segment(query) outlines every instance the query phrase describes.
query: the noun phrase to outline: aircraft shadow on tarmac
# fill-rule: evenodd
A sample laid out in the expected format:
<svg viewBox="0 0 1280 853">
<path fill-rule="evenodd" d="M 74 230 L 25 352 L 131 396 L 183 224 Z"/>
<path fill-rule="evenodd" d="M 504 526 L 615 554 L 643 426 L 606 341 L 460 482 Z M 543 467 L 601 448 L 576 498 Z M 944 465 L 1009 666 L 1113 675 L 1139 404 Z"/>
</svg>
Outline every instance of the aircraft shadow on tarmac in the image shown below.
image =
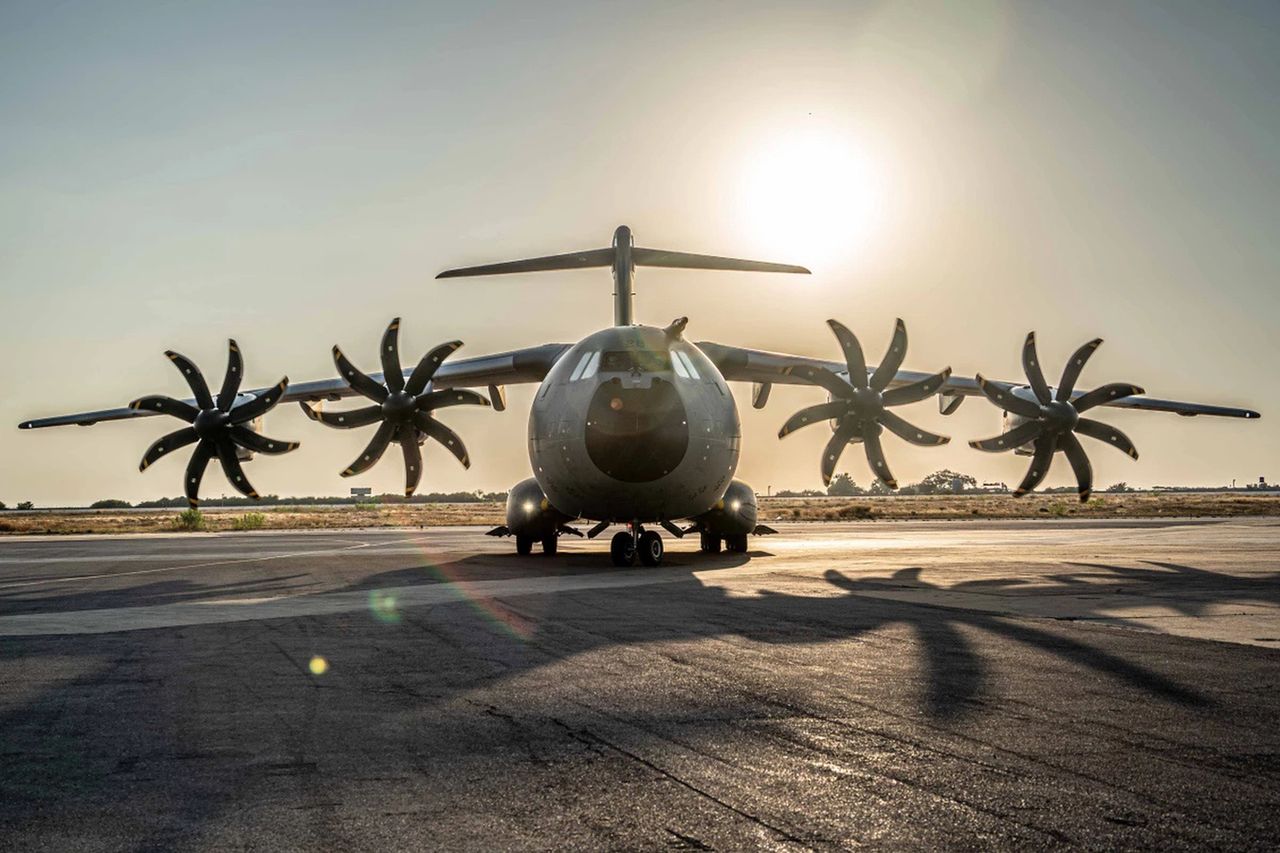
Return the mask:
<svg viewBox="0 0 1280 853">
<path fill-rule="evenodd" d="M 664 583 L 405 608 L 402 612 L 366 612 L 97 635 L 0 638 L 0 664 L 19 664 L 26 673 L 74 660 L 81 668 L 72 679 L 54 678 L 35 691 L 12 688 L 1 719 L 0 826 L 21 827 L 57 809 L 98 808 L 140 759 L 151 764 L 140 785 L 165 768 L 219 756 L 245 764 L 244 774 L 294 772 L 279 759 L 299 749 L 294 742 L 315 723 L 317 702 L 334 718 L 346 713 L 412 719 L 459 728 L 446 747 L 460 753 L 493 748 L 477 734 L 487 711 L 467 698 L 537 671 L 601 651 L 643 650 L 650 644 L 742 639 L 735 652 L 751 656 L 751 643 L 808 650 L 907 626 L 918 642 L 917 713 L 936 724 L 963 725 L 998 699 L 990 656 L 1011 642 L 1113 680 L 1115 689 L 1197 712 L 1214 706 L 1214 699 L 1130 656 L 1152 654 L 1137 632 L 1084 635 L 1038 620 L 877 597 L 890 589 L 1000 592 L 1011 597 L 1032 593 L 1031 585 L 1013 578 L 934 586 L 922 567 L 908 567 L 884 576 L 857 576 L 853 568 L 826 572 L 827 589 L 816 595 L 769 592 L 741 596 L 701 582 L 691 570 L 743 565 L 761 554 L 690 556 L 661 571 L 678 575 Z M 1139 568 L 1088 564 L 1048 578 L 1050 589 L 1107 597 L 1136 586 L 1185 594 L 1188 614 L 1223 601 L 1280 602 L 1280 574 L 1249 580 L 1165 562 Z M 664 696 L 661 683 L 624 702 L 626 719 L 645 731 L 690 718 L 728 725 L 786 697 L 743 676 L 726 692 L 726 673 L 695 670 L 679 702 Z M 344 589 L 375 592 L 433 579 L 435 583 L 486 577 L 509 562 L 489 555 L 434 566 L 426 564 L 367 577 Z M 340 689 L 308 674 L 298 652 L 323 637 L 336 666 L 361 676 Z M 145 600 L 165 602 L 209 595 L 269 592 L 270 585 L 226 585 L 200 589 L 158 582 L 141 590 Z M 219 812 L 225 796 L 205 789 L 196 812 L 176 798 L 169 824 L 149 830 L 158 839 Z M 542 573 L 599 571 L 598 555 L 568 555 L 542 565 Z M 554 717 L 589 726 L 593 710 L 554 696 L 539 701 L 564 704 Z M 218 712 L 247 707 L 268 709 L 242 731 Z M 843 646 L 851 656 L 897 656 L 901 644 Z M 44 607 L 70 610 L 82 603 L 74 593 L 43 597 Z M 1161 669 L 1177 670 L 1177 660 L 1155 659 Z"/>
</svg>

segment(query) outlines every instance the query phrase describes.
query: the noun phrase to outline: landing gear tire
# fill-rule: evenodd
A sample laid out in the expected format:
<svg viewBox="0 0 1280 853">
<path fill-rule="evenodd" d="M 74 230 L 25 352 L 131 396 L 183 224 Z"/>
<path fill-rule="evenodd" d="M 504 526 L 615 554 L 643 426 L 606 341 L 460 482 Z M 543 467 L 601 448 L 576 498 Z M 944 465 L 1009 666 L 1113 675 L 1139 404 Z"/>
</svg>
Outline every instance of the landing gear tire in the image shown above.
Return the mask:
<svg viewBox="0 0 1280 853">
<path fill-rule="evenodd" d="M 541 541 L 544 556 L 553 556 L 557 553 L 558 545 L 558 535 L 553 533 L 543 537 Z"/>
<path fill-rule="evenodd" d="M 747 534 L 737 534 L 725 537 L 725 544 L 728 551 L 736 553 L 745 553 L 748 547 L 747 543 L 748 541 Z"/>
<path fill-rule="evenodd" d="M 533 537 L 528 536 L 516 535 L 516 549 L 518 554 L 523 555 L 528 555 L 532 552 L 532 548 L 534 540 Z"/>
<path fill-rule="evenodd" d="M 700 550 L 704 553 L 714 554 L 721 552 L 721 541 L 720 537 L 704 532 L 700 534 Z"/>
<path fill-rule="evenodd" d="M 615 566 L 628 567 L 635 565 L 637 555 L 635 544 L 631 532 L 621 531 L 614 535 L 611 541 L 610 550 L 612 560 Z"/>
<path fill-rule="evenodd" d="M 664 545 L 661 536 L 653 531 L 644 531 L 639 538 L 638 549 L 640 561 L 646 566 L 655 567 L 661 563 L 664 552 Z"/>
</svg>

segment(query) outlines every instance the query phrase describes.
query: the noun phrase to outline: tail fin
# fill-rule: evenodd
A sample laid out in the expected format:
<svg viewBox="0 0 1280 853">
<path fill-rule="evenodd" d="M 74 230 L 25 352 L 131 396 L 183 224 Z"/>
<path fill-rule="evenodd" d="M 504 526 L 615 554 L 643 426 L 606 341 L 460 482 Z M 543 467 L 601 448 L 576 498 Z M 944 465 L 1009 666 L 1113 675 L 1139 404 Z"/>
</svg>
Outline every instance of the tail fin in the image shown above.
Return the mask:
<svg viewBox="0 0 1280 853">
<path fill-rule="evenodd" d="M 439 273 L 436 278 L 447 278 L 603 267 L 612 267 L 615 284 L 615 325 L 632 325 L 632 275 L 635 266 L 715 270 L 769 272 L 809 274 L 810 270 L 801 266 L 635 247 L 629 227 L 621 226 L 615 230 L 613 247 L 449 270 Z"/>
</svg>

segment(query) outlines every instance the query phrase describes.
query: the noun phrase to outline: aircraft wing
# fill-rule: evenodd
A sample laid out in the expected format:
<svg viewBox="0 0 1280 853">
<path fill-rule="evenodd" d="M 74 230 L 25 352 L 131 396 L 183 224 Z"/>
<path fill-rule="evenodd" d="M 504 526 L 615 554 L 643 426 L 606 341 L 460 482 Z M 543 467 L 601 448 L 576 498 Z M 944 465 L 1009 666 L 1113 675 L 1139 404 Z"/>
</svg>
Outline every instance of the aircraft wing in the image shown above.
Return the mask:
<svg viewBox="0 0 1280 853">
<path fill-rule="evenodd" d="M 438 369 L 432 381 L 434 388 L 491 387 L 495 396 L 500 396 L 500 385 L 540 382 L 558 359 L 572 345 L 566 344 L 545 344 L 540 346 L 463 359 L 448 360 Z M 131 409 L 126 406 L 29 420 L 18 425 L 21 430 L 68 425 L 88 426 L 101 422 L 153 416 L 158 412 Z M 357 394 L 341 377 L 290 384 L 279 402 L 336 400 Z M 240 393 L 242 398 L 253 399 L 267 392 L 269 387 Z M 370 374 L 373 379 L 382 383 L 383 373 Z M 404 370 L 406 380 L 412 372 L 412 366 Z M 497 400 L 493 400 L 496 409 L 505 407 Z M 188 397 L 184 402 L 194 405 L 195 401 Z"/>
<path fill-rule="evenodd" d="M 763 407 L 762 397 L 767 400 L 767 386 L 774 384 L 812 384 L 794 372 L 796 368 L 805 366 L 822 367 L 841 375 L 848 373 L 846 363 L 736 347 L 710 342 L 700 342 L 696 345 L 713 361 L 727 380 L 757 383 L 758 390 L 755 399 L 756 407 Z M 1159 399 L 1143 396 L 1132 396 L 1100 404 L 1105 406 L 1153 411 L 1171 412 L 1187 417 L 1201 415 L 1254 419 L 1261 417 L 1258 412 L 1242 408 Z M 943 399 L 983 394 L 974 378 L 952 376 L 937 391 Z M 925 379 L 933 374 L 899 369 L 889 387 L 899 387 Z M 995 383 L 1010 389 L 1021 386 L 1026 382 L 997 381 Z M 875 365 L 868 365 L 868 375 L 875 371 Z M 1084 392 L 1076 391 L 1071 398 L 1080 397 Z"/>
</svg>

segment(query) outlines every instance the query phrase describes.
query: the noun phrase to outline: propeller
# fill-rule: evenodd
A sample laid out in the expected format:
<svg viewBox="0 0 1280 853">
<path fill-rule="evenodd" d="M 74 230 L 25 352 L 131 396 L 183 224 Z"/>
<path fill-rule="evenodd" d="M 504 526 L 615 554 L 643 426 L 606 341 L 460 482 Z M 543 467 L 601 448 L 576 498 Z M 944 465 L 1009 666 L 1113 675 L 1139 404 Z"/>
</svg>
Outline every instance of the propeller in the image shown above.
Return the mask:
<svg viewBox="0 0 1280 853">
<path fill-rule="evenodd" d="M 1013 495 L 1019 497 L 1035 489 L 1046 477 L 1056 451 L 1064 452 L 1077 479 L 1080 502 L 1088 501 L 1092 490 L 1092 465 L 1076 435 L 1080 434 L 1116 447 L 1136 460 L 1138 453 L 1129 438 L 1116 428 L 1080 415 L 1094 407 L 1115 400 L 1144 393 L 1144 389 L 1128 383 L 1107 384 L 1080 395 L 1074 395 L 1075 385 L 1085 364 L 1103 340 L 1095 339 L 1082 345 L 1067 363 L 1055 392 L 1047 385 L 1037 357 L 1034 331 L 1025 340 L 1022 355 L 1023 367 L 1035 400 L 1015 395 L 1010 387 L 989 381 L 979 374 L 975 378 L 981 390 L 995 405 L 1025 421 L 999 437 L 969 442 L 976 449 L 989 452 L 1012 450 L 1029 443 L 1033 444 L 1034 452 L 1029 471 Z"/>
<path fill-rule="evenodd" d="M 406 479 L 405 494 L 411 497 L 420 482 L 422 463 L 420 436 L 430 437 L 444 446 L 467 468 L 471 464 L 461 437 L 431 415 L 437 409 L 458 405 L 490 405 L 489 400 L 476 392 L 462 389 L 434 390 L 430 382 L 443 360 L 463 345 L 461 341 L 448 342 L 432 349 L 421 359 L 406 381 L 400 360 L 398 342 L 400 317 L 391 321 L 382 338 L 381 359 L 383 371 L 381 381 L 360 371 L 347 359 L 338 346 L 333 346 L 333 357 L 339 373 L 354 391 L 372 401 L 374 405 L 343 412 L 322 412 L 301 401 L 300 405 L 310 418 L 331 427 L 348 429 L 375 424 L 379 425 L 371 440 L 354 462 L 340 473 L 345 477 L 353 476 L 369 469 L 381 458 L 392 440 L 398 442 L 403 452 Z"/>
<path fill-rule="evenodd" d="M 870 376 L 860 344 L 851 331 L 832 318 L 827 321 L 843 350 L 849 378 L 847 382 L 825 367 L 807 364 L 783 368 L 783 373 L 797 376 L 828 391 L 832 401 L 802 409 L 786 421 L 778 433 L 781 438 L 805 426 L 827 420 L 836 420 L 836 428 L 823 453 L 821 467 L 824 484 L 829 484 L 840 456 L 847 444 L 861 441 L 872 472 L 888 487 L 896 490 L 897 484 L 889 469 L 881 447 L 880 436 L 884 428 L 910 443 L 923 446 L 940 446 L 950 441 L 949 437 L 935 434 L 913 425 L 892 412 L 888 408 L 922 400 L 936 393 L 950 376 L 950 368 L 915 382 L 894 388 L 889 387 L 904 359 L 907 346 L 907 334 L 902 319 L 897 320 L 889 351 Z"/>
<path fill-rule="evenodd" d="M 237 448 L 268 454 L 282 454 L 296 449 L 300 443 L 279 441 L 262 436 L 245 425 L 264 414 L 277 404 L 288 387 L 287 377 L 258 396 L 236 403 L 243 372 L 243 360 L 236 341 L 230 339 L 228 365 L 223 383 L 215 401 L 201 372 L 193 362 L 179 353 L 167 350 L 166 355 L 182 374 L 193 392 L 196 405 L 161 395 L 144 396 L 128 404 L 132 409 L 154 411 L 179 418 L 191 425 L 161 437 L 146 450 L 139 467 L 142 472 L 163 456 L 187 445 L 196 444 L 188 464 L 184 479 L 185 494 L 192 509 L 199 505 L 198 490 L 208 463 L 216 456 L 228 480 L 241 493 L 252 498 L 260 497 L 246 478 L 237 455 Z"/>
</svg>

